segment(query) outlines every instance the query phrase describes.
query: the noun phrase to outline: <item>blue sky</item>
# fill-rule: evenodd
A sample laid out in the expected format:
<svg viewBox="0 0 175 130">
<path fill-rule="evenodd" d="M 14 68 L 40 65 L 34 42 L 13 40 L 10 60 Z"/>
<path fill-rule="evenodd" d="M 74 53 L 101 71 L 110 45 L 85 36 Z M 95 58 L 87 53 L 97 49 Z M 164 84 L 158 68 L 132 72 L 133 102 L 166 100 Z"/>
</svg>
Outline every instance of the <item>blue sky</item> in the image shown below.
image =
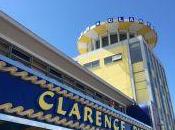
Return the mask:
<svg viewBox="0 0 175 130">
<path fill-rule="evenodd" d="M 158 42 L 157 46 L 154 50 L 156 54 L 159 58 L 163 64 L 166 70 L 168 82 L 173 103 L 175 109 L 175 76 L 174 78 L 175 70 L 175 31 L 174 27 L 175 23 L 175 7 L 174 9 L 175 1 L 173 0 L 85 0 L 87 1 L 79 0 L 59 0 L 55 1 L 45 0 L 0 0 L 0 9 L 18 21 L 38 35 L 43 38 L 63 52 L 69 56 L 74 57 L 78 55 L 76 47 L 76 42 L 79 35 L 86 27 L 93 24 L 99 20 L 104 20 L 110 17 L 125 16 L 132 16 L 139 17 L 151 22 L 158 34 Z"/>
</svg>

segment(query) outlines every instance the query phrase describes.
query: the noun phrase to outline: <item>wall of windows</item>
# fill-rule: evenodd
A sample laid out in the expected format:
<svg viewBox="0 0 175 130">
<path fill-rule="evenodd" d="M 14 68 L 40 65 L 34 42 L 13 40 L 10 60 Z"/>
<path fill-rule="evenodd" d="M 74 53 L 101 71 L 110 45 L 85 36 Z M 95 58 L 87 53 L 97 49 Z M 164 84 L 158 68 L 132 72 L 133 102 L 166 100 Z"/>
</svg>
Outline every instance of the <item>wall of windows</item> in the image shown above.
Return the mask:
<svg viewBox="0 0 175 130">
<path fill-rule="evenodd" d="M 122 54 L 121 53 L 119 54 L 114 55 L 104 58 L 103 60 L 105 65 L 108 64 L 116 62 L 120 60 L 122 60 Z M 95 60 L 97 61 L 93 61 L 85 64 L 83 66 L 87 68 L 88 69 L 95 68 L 100 66 L 100 60 Z"/>
<path fill-rule="evenodd" d="M 105 58 L 104 60 L 104 64 L 109 64 L 117 61 L 122 59 L 122 55 L 120 54 L 115 54 L 117 55 L 110 56 Z"/>
<path fill-rule="evenodd" d="M 149 75 L 150 78 L 151 88 L 153 95 L 153 101 L 156 106 L 157 106 L 159 119 L 160 127 L 163 128 L 163 127 L 167 129 L 168 129 L 172 128 L 173 124 L 173 118 L 172 118 L 174 115 L 171 104 L 170 95 L 169 93 L 167 84 L 166 79 L 164 72 L 164 70 L 158 59 L 155 56 L 147 45 L 148 44 L 144 43 L 144 50 L 145 48 L 147 62 Z"/>
<path fill-rule="evenodd" d="M 140 42 L 135 42 L 131 44 L 129 44 L 130 52 L 131 61 L 132 63 L 136 63 L 142 61 L 143 61 L 143 59 L 141 49 Z"/>
<path fill-rule="evenodd" d="M 135 36 L 135 34 L 133 33 L 129 33 L 129 35 L 125 32 L 122 32 L 118 33 L 113 33 L 97 38 L 99 39 L 93 40 L 95 41 L 91 43 L 92 45 L 90 46 L 92 47 L 87 50 L 92 51 L 98 49 L 102 47 L 102 48 L 105 47 L 109 46 L 113 44 L 115 44 L 119 42 L 127 39 L 127 37 L 130 38 L 134 38 Z"/>
<path fill-rule="evenodd" d="M 99 64 L 99 60 L 94 61 L 89 63 L 84 64 L 84 67 L 89 68 L 93 68 L 98 67 L 100 63 Z"/>
<path fill-rule="evenodd" d="M 118 41 L 118 34 L 110 34 L 110 43 L 113 44 L 117 43 Z"/>
<path fill-rule="evenodd" d="M 109 41 L 108 36 L 104 36 L 103 38 L 102 36 L 102 47 L 105 47 L 109 45 Z"/>
</svg>

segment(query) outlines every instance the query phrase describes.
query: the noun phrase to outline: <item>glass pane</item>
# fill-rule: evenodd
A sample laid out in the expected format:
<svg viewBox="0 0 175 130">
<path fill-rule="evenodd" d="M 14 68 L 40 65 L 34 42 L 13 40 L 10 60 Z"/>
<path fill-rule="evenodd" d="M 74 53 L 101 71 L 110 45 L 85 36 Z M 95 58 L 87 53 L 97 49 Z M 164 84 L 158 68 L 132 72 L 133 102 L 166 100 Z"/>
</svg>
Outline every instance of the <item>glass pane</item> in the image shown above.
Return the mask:
<svg viewBox="0 0 175 130">
<path fill-rule="evenodd" d="M 100 41 L 98 39 L 95 43 L 95 49 L 99 49 L 100 47 Z"/>
<path fill-rule="evenodd" d="M 142 54 L 140 44 L 139 42 L 134 42 L 136 43 L 133 43 L 129 45 L 130 49 L 131 61 L 132 63 L 136 63 L 140 61 L 143 61 L 142 56 Z"/>
<path fill-rule="evenodd" d="M 102 47 L 108 46 L 109 42 L 108 41 L 108 37 L 106 36 L 102 38 Z"/>
<path fill-rule="evenodd" d="M 110 36 L 110 40 L 111 44 L 117 43 L 118 41 L 118 37 L 117 36 L 119 35 L 115 34 L 111 34 Z"/>
<path fill-rule="evenodd" d="M 84 64 L 84 67 L 89 68 L 91 68 L 91 63 L 86 63 L 88 64 Z"/>
<path fill-rule="evenodd" d="M 119 36 L 120 41 L 128 39 L 127 38 L 127 34 L 125 33 L 120 33 Z"/>
<path fill-rule="evenodd" d="M 108 64 L 112 62 L 112 56 L 108 57 L 104 59 L 104 64 Z"/>
<path fill-rule="evenodd" d="M 84 67 L 89 68 L 98 67 L 99 65 L 99 60 L 94 61 L 89 63 L 84 64 Z"/>
<path fill-rule="evenodd" d="M 52 74 L 60 78 L 62 78 L 62 74 L 57 72 L 55 69 L 51 68 L 50 67 L 50 72 L 49 70 L 50 74 Z"/>
<path fill-rule="evenodd" d="M 26 61 L 30 61 L 30 57 L 22 52 L 13 48 L 12 50 L 12 54 L 19 57 L 20 58 Z"/>
<path fill-rule="evenodd" d="M 136 36 L 134 34 L 130 33 L 129 36 L 129 38 L 134 38 Z"/>
<path fill-rule="evenodd" d="M 112 61 L 114 62 L 122 59 L 122 55 L 121 54 L 117 54 L 117 55 L 112 56 Z"/>
<path fill-rule="evenodd" d="M 95 67 L 99 66 L 99 60 L 92 62 L 92 67 Z"/>
</svg>

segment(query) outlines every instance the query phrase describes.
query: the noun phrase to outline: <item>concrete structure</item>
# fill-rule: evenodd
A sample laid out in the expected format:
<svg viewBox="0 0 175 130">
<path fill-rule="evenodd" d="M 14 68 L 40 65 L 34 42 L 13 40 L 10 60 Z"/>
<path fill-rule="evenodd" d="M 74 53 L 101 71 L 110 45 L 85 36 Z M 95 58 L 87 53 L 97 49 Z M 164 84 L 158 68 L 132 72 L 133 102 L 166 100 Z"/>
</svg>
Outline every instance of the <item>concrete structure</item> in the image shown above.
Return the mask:
<svg viewBox="0 0 175 130">
<path fill-rule="evenodd" d="M 151 118 L 154 129 L 159 130 L 175 130 L 173 120 L 174 116 L 172 104 L 168 87 L 165 72 L 163 67 L 161 63 L 158 58 L 154 55 L 153 49 L 156 45 L 157 41 L 157 35 L 154 29 L 150 27 L 150 25 L 143 22 L 132 17 L 132 19 L 118 19 L 109 19 L 104 22 L 99 22 L 95 25 L 87 28 L 81 35 L 78 40 L 77 44 L 80 55 L 75 58 L 76 61 L 95 74 L 105 81 L 113 86 L 113 88 L 118 89 L 124 94 L 128 96 L 136 102 Z"/>
<path fill-rule="evenodd" d="M 25 115 L 27 110 L 24 111 L 29 102 L 24 103 L 19 106 L 12 105 L 19 101 L 14 100 L 11 104 L 12 97 L 16 99 L 20 94 L 22 102 L 24 100 L 30 100 L 29 97 L 25 97 L 28 93 L 32 95 L 41 95 L 35 89 L 31 89 L 37 87 L 37 90 L 41 89 L 42 91 L 46 91 L 46 89 L 58 96 L 62 95 L 65 98 L 69 97 L 69 101 L 75 102 L 81 104 L 81 107 L 89 107 L 99 111 L 103 114 L 108 114 L 112 117 L 116 118 L 115 122 L 119 121 L 117 128 L 121 127 L 125 127 L 130 130 L 139 128 L 146 130 L 152 130 L 152 127 L 144 113 L 136 104 L 132 91 L 128 96 L 112 84 L 103 80 L 79 64 L 69 57 L 65 55 L 32 32 L 2 12 L 0 12 L 0 71 L 1 79 L 8 75 L 9 79 L 5 79 L 4 84 L 8 84 L 8 80 L 14 81 L 16 79 L 14 83 L 9 86 L 9 90 L 13 89 L 13 92 L 7 90 L 6 92 L 0 91 L 0 101 L 4 103 L 0 105 L 0 121 L 1 119 L 0 128 L 3 129 L 24 129 L 28 130 L 33 129 L 64 129 L 68 128 L 75 129 L 104 129 L 99 126 L 90 122 L 84 122 L 74 118 L 67 118 L 71 115 L 62 116 L 55 118 L 51 116 L 57 113 L 47 111 L 48 116 L 43 116 L 44 110 L 42 110 L 36 105 L 38 98 L 34 103 L 31 96 L 30 106 L 31 104 L 30 114 Z M 18 87 L 18 82 L 25 83 L 26 87 L 28 84 L 32 92 L 27 90 L 25 91 L 26 95 L 21 92 L 21 87 L 18 91 L 13 87 Z M 124 75 L 128 79 L 126 83 L 120 83 L 127 86 L 131 82 L 127 74 L 123 74 L 121 80 L 123 80 Z M 131 114 L 137 111 L 137 115 L 142 115 L 141 119 Z M 0 86 L 1 91 L 8 88 L 5 86 Z M 41 111 L 39 115 L 33 112 L 36 111 Z M 6 95 L 7 91 L 11 94 Z M 18 96 L 14 95 L 20 92 Z M 31 82 L 25 81 L 26 80 L 31 80 Z M 71 105 L 70 103 L 63 106 Z M 5 99 L 1 96 L 7 97 Z"/>
</svg>

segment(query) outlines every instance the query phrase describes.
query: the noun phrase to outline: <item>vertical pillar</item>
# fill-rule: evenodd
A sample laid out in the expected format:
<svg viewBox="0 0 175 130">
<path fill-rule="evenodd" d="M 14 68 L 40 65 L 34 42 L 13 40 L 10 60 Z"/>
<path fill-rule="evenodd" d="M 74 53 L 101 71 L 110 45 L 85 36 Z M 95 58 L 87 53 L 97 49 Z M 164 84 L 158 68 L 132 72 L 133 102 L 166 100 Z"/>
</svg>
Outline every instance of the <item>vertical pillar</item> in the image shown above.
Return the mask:
<svg viewBox="0 0 175 130">
<path fill-rule="evenodd" d="M 128 62 L 130 71 L 131 83 L 132 90 L 133 94 L 133 97 L 136 102 L 137 99 L 136 93 L 136 89 L 135 86 L 136 88 L 134 81 L 133 69 L 132 66 L 130 53 L 129 42 L 129 30 L 127 33 L 127 44 L 128 58 Z"/>
<path fill-rule="evenodd" d="M 102 47 L 102 38 L 103 37 L 99 36 L 100 46 L 101 49 Z"/>
</svg>

